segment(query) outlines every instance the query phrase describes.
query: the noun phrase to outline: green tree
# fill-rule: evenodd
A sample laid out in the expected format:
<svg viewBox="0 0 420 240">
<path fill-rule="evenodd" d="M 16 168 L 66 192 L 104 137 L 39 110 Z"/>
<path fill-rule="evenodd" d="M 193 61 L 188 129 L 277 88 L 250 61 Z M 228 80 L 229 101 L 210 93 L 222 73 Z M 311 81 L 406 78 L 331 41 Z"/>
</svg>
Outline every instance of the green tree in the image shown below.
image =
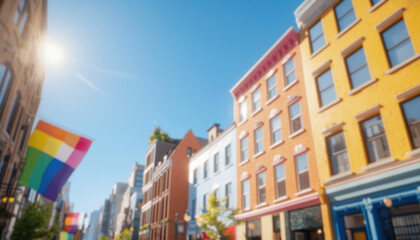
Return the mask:
<svg viewBox="0 0 420 240">
<path fill-rule="evenodd" d="M 116 235 L 115 240 L 130 240 L 131 238 L 131 234 L 129 230 L 127 229 L 126 229 L 121 233 Z"/>
<path fill-rule="evenodd" d="M 241 222 L 237 220 L 236 221 L 235 216 L 239 209 L 231 209 L 226 207 L 226 203 L 227 199 L 225 197 L 222 202 L 212 193 L 209 200 L 208 205 L 208 212 L 203 214 L 203 216 L 198 218 L 197 220 L 201 229 L 212 239 L 222 240 L 226 240 L 230 239 L 230 235 L 225 233 L 228 226 L 237 225 Z"/>
<path fill-rule="evenodd" d="M 150 137 L 149 138 L 149 146 L 154 140 L 158 140 L 162 142 L 167 141 L 171 139 L 168 135 L 168 134 L 161 130 L 159 126 L 153 130 L 153 131 Z"/>
<path fill-rule="evenodd" d="M 104 235 L 100 235 L 99 240 L 109 240 L 109 237 L 108 237 Z"/>
<path fill-rule="evenodd" d="M 48 226 L 51 215 L 51 210 L 49 206 L 45 205 L 35 202 L 30 204 L 24 209 L 22 214 L 20 218 L 16 222 L 15 228 L 11 237 L 12 240 L 19 240 L 26 239 L 30 240 L 33 239 L 43 239 L 52 237 L 58 230 L 58 226 L 53 226 L 53 228 L 49 230 Z"/>
</svg>

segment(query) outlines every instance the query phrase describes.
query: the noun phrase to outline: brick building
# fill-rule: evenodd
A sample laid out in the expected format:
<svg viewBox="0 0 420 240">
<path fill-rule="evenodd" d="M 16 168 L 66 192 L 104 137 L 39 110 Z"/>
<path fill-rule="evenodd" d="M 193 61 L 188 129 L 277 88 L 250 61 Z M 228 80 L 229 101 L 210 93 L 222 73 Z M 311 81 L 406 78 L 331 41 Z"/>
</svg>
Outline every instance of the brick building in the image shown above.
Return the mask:
<svg viewBox="0 0 420 240">
<path fill-rule="evenodd" d="M 322 233 L 322 223 L 320 207 L 321 202 L 318 194 L 319 184 L 317 167 L 311 134 L 311 127 L 299 48 L 299 34 L 291 27 L 239 81 L 231 90 L 234 99 L 235 121 L 237 128 L 237 162 L 238 206 L 241 210 L 237 217 L 245 222 L 238 226 L 237 239 L 288 239 L 292 238 L 297 239 L 302 236 L 314 236 L 318 237 L 318 233 Z"/>
</svg>

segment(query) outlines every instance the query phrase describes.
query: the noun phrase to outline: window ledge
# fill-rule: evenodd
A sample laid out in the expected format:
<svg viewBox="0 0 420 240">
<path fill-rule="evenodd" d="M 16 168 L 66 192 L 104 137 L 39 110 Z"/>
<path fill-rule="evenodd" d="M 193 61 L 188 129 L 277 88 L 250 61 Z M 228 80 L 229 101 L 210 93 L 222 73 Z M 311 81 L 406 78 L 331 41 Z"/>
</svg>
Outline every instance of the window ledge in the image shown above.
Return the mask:
<svg viewBox="0 0 420 240">
<path fill-rule="evenodd" d="M 244 119 L 244 120 L 238 123 L 238 127 L 242 125 L 246 122 L 247 122 L 248 119 Z"/>
<path fill-rule="evenodd" d="M 194 187 L 196 187 L 200 184 L 197 183 L 196 182 L 193 186 Z"/>
<path fill-rule="evenodd" d="M 355 94 L 360 91 L 369 86 L 377 81 L 377 78 L 373 78 L 369 80 L 357 87 L 352 89 L 352 90 L 347 93 L 348 96 L 351 96 Z"/>
<path fill-rule="evenodd" d="M 344 29 L 339 32 L 335 37 L 335 39 L 338 39 L 339 38 L 351 29 L 361 21 L 360 17 L 359 19 L 357 19 L 352 23 Z"/>
<path fill-rule="evenodd" d="M 396 161 L 396 159 L 391 156 L 392 157 L 389 157 L 377 160 L 378 161 L 369 164 L 369 165 L 362 167 L 362 170 L 366 171 L 369 170 L 377 168 L 382 166 Z"/>
<path fill-rule="evenodd" d="M 290 198 L 286 195 L 287 196 L 283 196 L 274 200 L 273 203 L 278 203 L 289 199 Z"/>
<path fill-rule="evenodd" d="M 315 52 L 310 55 L 309 59 L 312 59 L 313 58 L 326 48 L 329 46 L 329 43 L 326 43 L 326 44 Z"/>
<path fill-rule="evenodd" d="M 293 80 L 293 82 L 288 84 L 283 90 L 285 92 L 286 91 L 298 83 L 298 81 L 296 78 L 294 82 Z"/>
<path fill-rule="evenodd" d="M 267 105 L 268 105 L 278 98 L 279 96 L 277 93 L 276 96 L 273 97 L 264 104 Z"/>
<path fill-rule="evenodd" d="M 299 196 L 312 192 L 312 189 L 310 188 L 306 189 L 305 189 L 298 192 L 293 195 L 298 196 Z"/>
<path fill-rule="evenodd" d="M 415 86 L 400 93 L 395 96 L 398 102 L 400 102 L 400 103 L 420 93 L 420 84 L 415 85 Z"/>
<path fill-rule="evenodd" d="M 305 131 L 305 129 L 303 128 L 299 130 L 289 136 L 290 140 L 291 139 L 299 135 Z"/>
<path fill-rule="evenodd" d="M 203 183 L 204 182 L 209 180 L 209 177 L 207 177 L 203 179 Z"/>
<path fill-rule="evenodd" d="M 318 109 L 317 113 L 320 113 L 326 110 L 342 101 L 342 99 L 340 98 L 338 98 L 333 101 L 325 105 Z"/>
<path fill-rule="evenodd" d="M 264 207 L 268 205 L 267 202 L 263 202 L 263 203 L 256 205 L 255 208 L 259 208 Z"/>
<path fill-rule="evenodd" d="M 266 151 L 261 151 L 261 152 L 254 154 L 253 157 L 255 159 L 260 156 L 264 154 L 265 152 Z"/>
<path fill-rule="evenodd" d="M 418 149 L 415 149 L 406 153 L 407 156 L 412 157 L 420 155 L 420 148 L 416 148 Z"/>
<path fill-rule="evenodd" d="M 258 110 L 254 111 L 251 115 L 251 117 L 253 117 L 257 114 L 262 111 L 262 107 L 261 106 Z"/>
<path fill-rule="evenodd" d="M 353 172 L 349 170 L 350 171 L 348 171 L 334 175 L 330 177 L 325 180 L 327 182 L 331 182 L 339 180 L 353 175 Z"/>
<path fill-rule="evenodd" d="M 220 171 L 216 171 L 218 172 L 214 172 L 213 176 L 216 176 L 220 174 Z"/>
<path fill-rule="evenodd" d="M 407 59 L 402 62 L 391 68 L 387 71 L 384 73 L 387 75 L 391 74 L 397 71 L 414 61 L 420 58 L 420 54 L 416 54 L 411 57 Z"/>
<path fill-rule="evenodd" d="M 371 13 L 381 6 L 381 5 L 387 1 L 388 0 L 383 0 L 376 3 L 376 4 L 371 7 L 368 11 L 368 13 Z"/>
<path fill-rule="evenodd" d="M 284 143 L 284 141 L 282 140 L 280 141 L 279 141 L 270 146 L 269 148 L 272 149 Z"/>
<path fill-rule="evenodd" d="M 225 169 L 226 169 L 232 166 L 234 164 L 230 163 L 227 165 L 225 165 Z"/>
<path fill-rule="evenodd" d="M 249 162 L 249 159 L 248 159 L 244 161 L 240 163 L 239 162 L 239 166 L 243 166 L 245 164 Z"/>
</svg>

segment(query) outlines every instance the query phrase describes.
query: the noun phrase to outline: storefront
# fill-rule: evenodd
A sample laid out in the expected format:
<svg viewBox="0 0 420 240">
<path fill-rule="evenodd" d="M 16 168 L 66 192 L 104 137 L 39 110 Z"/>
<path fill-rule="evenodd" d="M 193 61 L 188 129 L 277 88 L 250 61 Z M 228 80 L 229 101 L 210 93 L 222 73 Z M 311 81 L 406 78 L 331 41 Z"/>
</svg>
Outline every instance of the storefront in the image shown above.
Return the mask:
<svg viewBox="0 0 420 240">
<path fill-rule="evenodd" d="M 345 184 L 331 188 L 326 188 L 325 193 L 329 196 L 335 235 L 336 240 L 367 239 L 382 239 L 386 240 L 401 239 L 420 239 L 420 164 L 417 160 L 410 163 L 394 163 L 395 167 L 389 171 L 383 171 L 379 174 L 370 175 L 368 174 Z"/>
</svg>

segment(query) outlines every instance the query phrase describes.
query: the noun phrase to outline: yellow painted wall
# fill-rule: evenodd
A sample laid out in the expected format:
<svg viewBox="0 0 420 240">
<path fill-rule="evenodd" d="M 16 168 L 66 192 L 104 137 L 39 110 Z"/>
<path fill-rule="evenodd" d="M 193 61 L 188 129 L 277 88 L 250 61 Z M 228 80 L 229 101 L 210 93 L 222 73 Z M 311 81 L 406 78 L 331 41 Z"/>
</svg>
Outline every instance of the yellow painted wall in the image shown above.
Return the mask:
<svg viewBox="0 0 420 240">
<path fill-rule="evenodd" d="M 305 81 L 316 154 L 321 186 L 331 175 L 325 136 L 321 133 L 324 128 L 341 122 L 345 123 L 343 129 L 347 146 L 351 171 L 355 174 L 362 173 L 363 169 L 368 163 L 359 122 L 355 119 L 356 115 L 378 104 L 382 105 L 380 112 L 384 125 L 392 157 L 399 161 L 409 158 L 404 154 L 412 150 L 408 133 L 405 124 L 400 104 L 394 96 L 420 83 L 420 58 L 390 75 L 384 74 L 390 67 L 380 33 L 374 27 L 400 8 L 404 8 L 403 17 L 416 54 L 420 54 L 420 1 L 412 0 L 388 0 L 371 13 L 367 11 L 372 7 L 369 0 L 353 0 L 353 5 L 357 18 L 362 19 L 355 26 L 336 40 L 335 36 L 339 33 L 336 18 L 332 6 L 323 13 L 320 18 L 322 22 L 325 39 L 329 46 L 310 59 L 311 52 L 307 28 L 301 30 L 300 45 L 303 60 Z M 345 61 L 340 52 L 360 37 L 364 37 L 363 45 L 372 78 L 378 78 L 376 82 L 350 97 L 347 93 L 351 90 L 350 80 L 348 76 Z M 317 90 L 316 79 L 312 76 L 312 72 L 328 60 L 332 60 L 331 67 L 337 97 L 343 99 L 339 103 L 320 113 L 317 112 L 320 107 Z M 328 208 L 323 205 L 322 210 L 324 222 L 324 231 L 327 240 L 332 238 L 330 217 Z"/>
</svg>

